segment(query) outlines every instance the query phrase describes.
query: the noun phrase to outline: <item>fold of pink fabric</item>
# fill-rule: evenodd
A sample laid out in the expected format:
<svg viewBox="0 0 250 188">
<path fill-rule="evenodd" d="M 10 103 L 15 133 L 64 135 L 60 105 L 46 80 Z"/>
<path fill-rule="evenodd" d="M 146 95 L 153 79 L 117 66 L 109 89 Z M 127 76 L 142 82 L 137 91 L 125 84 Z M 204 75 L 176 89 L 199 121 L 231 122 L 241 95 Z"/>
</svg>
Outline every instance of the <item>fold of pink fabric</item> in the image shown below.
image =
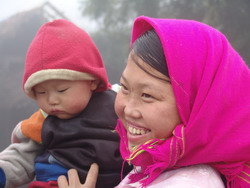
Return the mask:
<svg viewBox="0 0 250 188">
<path fill-rule="evenodd" d="M 234 188 L 245 187 L 250 187 L 250 79 L 250 70 L 237 52 L 232 47 L 224 35 L 215 29 L 207 25 L 194 21 L 189 20 L 163 19 L 152 18 L 141 16 L 136 19 L 133 27 L 131 43 L 147 30 L 155 29 L 161 41 L 165 55 L 168 68 L 178 108 L 183 124 L 177 126 L 172 136 L 165 141 L 171 143 L 177 143 L 174 147 L 170 144 L 166 145 L 164 151 L 172 151 L 178 148 L 179 152 L 169 152 L 165 154 L 166 161 L 171 161 L 166 169 L 197 164 L 210 164 L 226 177 L 228 181 L 228 187 Z M 181 134 L 176 135 L 176 133 L 181 131 Z"/>
</svg>

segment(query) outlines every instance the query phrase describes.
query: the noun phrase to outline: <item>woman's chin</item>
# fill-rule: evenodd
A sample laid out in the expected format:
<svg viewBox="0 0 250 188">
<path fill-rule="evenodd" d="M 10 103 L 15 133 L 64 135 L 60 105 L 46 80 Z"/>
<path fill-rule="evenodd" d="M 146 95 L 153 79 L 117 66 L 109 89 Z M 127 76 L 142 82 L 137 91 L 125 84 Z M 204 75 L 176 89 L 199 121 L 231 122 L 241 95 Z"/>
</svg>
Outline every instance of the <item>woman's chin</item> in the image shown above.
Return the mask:
<svg viewBox="0 0 250 188">
<path fill-rule="evenodd" d="M 136 148 L 140 145 L 146 142 L 147 140 L 144 141 L 139 143 L 135 143 L 131 142 L 128 141 L 128 148 L 130 152 L 133 152 L 135 149 Z"/>
<path fill-rule="evenodd" d="M 128 144 L 130 152 L 131 150 L 132 152 L 133 148 L 142 144 L 151 139 L 153 138 L 151 136 L 149 131 L 148 133 L 141 135 L 134 135 L 128 132 L 127 131 Z"/>
<path fill-rule="evenodd" d="M 128 143 L 128 148 L 130 152 L 133 152 L 134 148 L 138 145 L 133 144 L 129 142 Z"/>
</svg>

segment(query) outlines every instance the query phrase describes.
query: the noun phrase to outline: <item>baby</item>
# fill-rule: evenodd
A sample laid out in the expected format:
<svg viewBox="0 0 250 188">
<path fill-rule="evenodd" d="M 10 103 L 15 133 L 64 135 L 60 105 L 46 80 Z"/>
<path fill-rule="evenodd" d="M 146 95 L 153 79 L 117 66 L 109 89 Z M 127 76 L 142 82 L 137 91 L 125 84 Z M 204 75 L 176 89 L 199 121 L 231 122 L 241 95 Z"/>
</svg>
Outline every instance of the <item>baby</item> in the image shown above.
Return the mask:
<svg viewBox="0 0 250 188">
<path fill-rule="evenodd" d="M 116 124 L 117 117 L 114 111 L 114 102 L 116 93 L 111 89 L 103 62 L 99 52 L 94 43 L 87 33 L 69 21 L 60 19 L 44 24 L 39 30 L 32 42 L 27 53 L 23 82 L 23 88 L 26 94 L 37 102 L 40 109 L 29 118 L 20 122 L 13 131 L 12 136 L 12 144 L 2 152 L 0 154 L 0 187 L 15 187 L 23 185 L 33 180 L 35 169 L 36 179 L 28 187 L 57 187 L 57 180 L 58 176 L 67 174 L 68 169 L 73 168 L 78 170 L 81 181 L 84 181 L 89 167 L 93 163 L 98 163 L 100 171 L 97 183 L 97 187 L 113 187 L 119 183 L 122 165 L 122 161 L 119 151 L 119 136 L 113 131 Z M 128 172 L 125 167 L 124 173 Z"/>
</svg>

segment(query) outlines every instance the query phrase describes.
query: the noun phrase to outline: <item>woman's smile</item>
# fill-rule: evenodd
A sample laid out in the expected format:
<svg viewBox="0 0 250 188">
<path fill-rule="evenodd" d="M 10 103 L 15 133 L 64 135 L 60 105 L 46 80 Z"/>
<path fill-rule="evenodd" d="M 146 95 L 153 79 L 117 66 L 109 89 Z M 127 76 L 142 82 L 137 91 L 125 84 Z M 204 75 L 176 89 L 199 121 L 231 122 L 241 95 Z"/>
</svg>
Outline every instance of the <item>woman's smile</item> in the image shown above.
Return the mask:
<svg viewBox="0 0 250 188">
<path fill-rule="evenodd" d="M 128 132 L 133 135 L 143 135 L 149 132 L 148 130 L 143 129 L 130 126 L 128 128 Z"/>
<path fill-rule="evenodd" d="M 129 143 L 131 143 L 132 146 L 137 145 L 143 143 L 149 139 L 150 137 L 150 132 L 152 132 L 148 129 L 144 128 L 141 126 L 139 126 L 135 123 L 127 122 L 126 125 L 127 132 L 127 136 Z"/>
</svg>

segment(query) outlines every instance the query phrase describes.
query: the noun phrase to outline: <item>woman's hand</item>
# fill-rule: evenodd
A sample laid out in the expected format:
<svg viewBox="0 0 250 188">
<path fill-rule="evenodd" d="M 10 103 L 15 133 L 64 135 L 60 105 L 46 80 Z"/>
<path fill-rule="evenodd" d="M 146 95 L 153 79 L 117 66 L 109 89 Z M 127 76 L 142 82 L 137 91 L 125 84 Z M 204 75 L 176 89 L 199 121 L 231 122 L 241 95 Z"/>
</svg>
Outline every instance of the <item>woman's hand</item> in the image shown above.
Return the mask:
<svg viewBox="0 0 250 188">
<path fill-rule="evenodd" d="M 79 178 L 77 171 L 74 169 L 70 169 L 68 172 L 68 181 L 67 178 L 64 176 L 60 176 L 58 179 L 58 184 L 59 188 L 95 188 L 98 175 L 98 165 L 95 163 L 94 162 L 91 166 L 86 178 L 86 180 L 84 184 L 81 184 Z"/>
</svg>

